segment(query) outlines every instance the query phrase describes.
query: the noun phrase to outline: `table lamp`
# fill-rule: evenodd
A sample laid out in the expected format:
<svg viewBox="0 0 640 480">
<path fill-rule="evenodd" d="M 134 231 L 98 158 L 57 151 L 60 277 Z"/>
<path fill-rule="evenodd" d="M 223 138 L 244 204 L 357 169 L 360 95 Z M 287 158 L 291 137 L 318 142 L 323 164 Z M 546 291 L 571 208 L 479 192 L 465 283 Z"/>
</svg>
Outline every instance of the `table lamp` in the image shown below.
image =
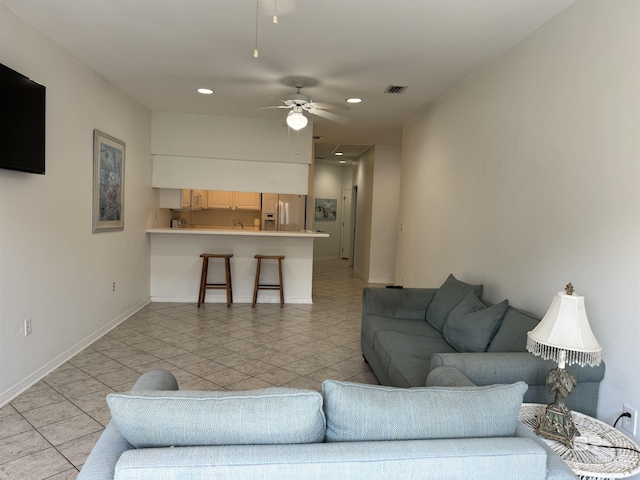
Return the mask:
<svg viewBox="0 0 640 480">
<path fill-rule="evenodd" d="M 564 292 L 557 292 L 549 309 L 538 325 L 527 334 L 527 343 L 526 347 L 529 352 L 546 360 L 552 360 L 558 363 L 558 367 L 550 371 L 546 383 L 550 393 L 555 393 L 554 403 L 548 405 L 536 433 L 540 436 L 562 442 L 568 447 L 572 447 L 574 437 L 579 434 L 573 422 L 570 409 L 564 404 L 564 400 L 576 384 L 575 376 L 566 370 L 564 366 L 574 364 L 596 366 L 601 363 L 601 346 L 592 333 L 586 313 L 583 296 L 575 294 L 570 282 Z"/>
</svg>

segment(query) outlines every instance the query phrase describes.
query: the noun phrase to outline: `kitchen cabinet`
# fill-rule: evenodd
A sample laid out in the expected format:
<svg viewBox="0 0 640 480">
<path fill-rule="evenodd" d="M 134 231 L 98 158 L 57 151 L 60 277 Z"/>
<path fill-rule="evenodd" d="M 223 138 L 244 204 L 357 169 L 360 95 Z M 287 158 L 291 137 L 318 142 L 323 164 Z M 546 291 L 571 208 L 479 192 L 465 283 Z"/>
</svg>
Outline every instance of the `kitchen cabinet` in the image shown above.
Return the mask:
<svg viewBox="0 0 640 480">
<path fill-rule="evenodd" d="M 207 199 L 207 190 L 171 189 L 167 189 L 161 188 L 159 191 L 159 208 L 169 208 L 175 210 L 199 210 L 204 207 Z"/>
<path fill-rule="evenodd" d="M 232 209 L 233 201 L 233 192 L 225 191 L 210 190 L 206 193 L 208 194 L 207 199 L 207 208 L 224 209 Z"/>
<path fill-rule="evenodd" d="M 239 192 L 219 191 L 209 190 L 207 198 L 207 208 L 216 209 L 246 210 L 249 211 L 260 211 L 261 207 L 261 194 L 258 192 Z"/>
<path fill-rule="evenodd" d="M 202 209 L 207 198 L 207 190 L 192 190 L 182 189 L 182 204 L 181 208 L 185 209 L 198 210 Z"/>
</svg>

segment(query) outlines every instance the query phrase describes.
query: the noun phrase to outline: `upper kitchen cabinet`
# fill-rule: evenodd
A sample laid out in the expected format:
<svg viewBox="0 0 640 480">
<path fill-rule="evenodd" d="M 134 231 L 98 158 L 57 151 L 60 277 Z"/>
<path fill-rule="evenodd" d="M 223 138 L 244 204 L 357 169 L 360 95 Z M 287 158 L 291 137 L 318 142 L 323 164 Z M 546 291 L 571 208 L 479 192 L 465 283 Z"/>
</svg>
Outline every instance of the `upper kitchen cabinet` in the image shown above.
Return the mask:
<svg viewBox="0 0 640 480">
<path fill-rule="evenodd" d="M 233 192 L 227 191 L 210 190 L 206 193 L 208 194 L 207 204 L 207 208 L 226 209 L 233 209 Z"/>
<path fill-rule="evenodd" d="M 238 210 L 257 211 L 261 211 L 261 194 L 258 192 L 235 192 L 212 190 L 208 190 L 208 197 L 207 208 L 216 209 L 225 209 Z"/>
<path fill-rule="evenodd" d="M 168 208 L 176 210 L 199 210 L 203 208 L 207 200 L 207 191 L 203 190 L 177 189 L 161 189 L 159 191 L 159 208 Z"/>
<path fill-rule="evenodd" d="M 234 209 L 238 210 L 242 210 L 261 211 L 261 194 L 256 192 L 234 192 Z"/>
</svg>

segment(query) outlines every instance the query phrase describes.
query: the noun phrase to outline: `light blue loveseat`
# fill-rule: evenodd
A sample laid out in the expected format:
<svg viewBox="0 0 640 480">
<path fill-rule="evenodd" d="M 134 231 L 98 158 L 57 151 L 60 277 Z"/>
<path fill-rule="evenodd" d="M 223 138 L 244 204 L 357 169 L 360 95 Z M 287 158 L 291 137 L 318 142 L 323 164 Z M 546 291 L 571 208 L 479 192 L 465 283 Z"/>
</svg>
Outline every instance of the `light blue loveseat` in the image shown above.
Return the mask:
<svg viewBox="0 0 640 480">
<path fill-rule="evenodd" d="M 79 475 L 77 480 L 270 479 L 338 479 L 345 480 L 398 479 L 559 480 L 577 479 L 563 461 L 516 419 L 526 385 L 522 383 L 484 387 L 453 388 L 449 387 L 406 389 L 328 381 L 324 381 L 322 394 L 312 390 L 274 388 L 242 392 L 197 392 L 179 391 L 175 378 L 167 371 L 157 370 L 145 373 L 129 393 L 108 395 L 112 419 L 93 449 Z"/>
<path fill-rule="evenodd" d="M 437 385 L 486 385 L 524 381 L 530 387 L 523 398 L 525 402 L 549 404 L 554 397 L 547 391 L 546 378 L 550 370 L 557 366 L 554 362 L 542 360 L 526 351 L 526 334 L 536 326 L 540 319 L 509 305 L 507 300 L 493 305 L 482 300 L 483 286 L 467 284 L 450 275 L 440 288 L 364 288 L 363 293 L 363 306 L 361 330 L 361 346 L 363 354 L 381 384 L 400 387 L 428 386 L 437 377 Z M 604 378 L 605 367 L 603 362 L 599 367 L 567 367 L 576 377 L 578 383 L 566 401 L 568 408 L 596 417 L 600 382 Z"/>
</svg>

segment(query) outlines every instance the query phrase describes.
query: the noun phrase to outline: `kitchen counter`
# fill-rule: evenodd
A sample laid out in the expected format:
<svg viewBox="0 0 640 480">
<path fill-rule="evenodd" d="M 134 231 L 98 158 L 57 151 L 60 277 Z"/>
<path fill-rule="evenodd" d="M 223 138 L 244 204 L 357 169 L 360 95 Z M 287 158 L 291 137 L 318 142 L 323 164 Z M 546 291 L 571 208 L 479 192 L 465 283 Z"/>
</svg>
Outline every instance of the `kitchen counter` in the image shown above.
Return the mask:
<svg viewBox="0 0 640 480">
<path fill-rule="evenodd" d="M 327 238 L 329 234 L 316 232 L 272 231 L 207 227 L 200 226 L 179 228 L 151 228 L 146 230 L 149 235 L 151 251 L 151 300 L 155 302 L 176 302 L 197 303 L 202 264 L 201 253 L 233 254 L 231 265 L 233 296 L 234 303 L 251 303 L 255 278 L 256 261 L 253 255 L 284 255 L 283 276 L 285 303 L 312 304 L 313 247 L 315 239 Z M 278 271 L 276 262 L 262 262 L 261 283 L 272 284 L 277 283 Z M 222 261 L 211 260 L 209 270 L 209 283 L 224 283 L 224 270 Z M 279 291 L 259 290 L 258 303 L 279 303 Z M 222 290 L 207 290 L 206 303 L 226 303 L 226 292 Z"/>
<path fill-rule="evenodd" d="M 233 229 L 226 227 L 200 227 L 168 228 L 152 228 L 145 230 L 151 234 L 160 234 L 201 235 L 236 235 L 241 236 L 245 235 L 254 236 L 279 237 L 293 237 L 314 238 L 329 237 L 329 234 L 316 231 L 276 231 L 254 230 L 253 228 L 241 229 L 239 228 Z"/>
</svg>

